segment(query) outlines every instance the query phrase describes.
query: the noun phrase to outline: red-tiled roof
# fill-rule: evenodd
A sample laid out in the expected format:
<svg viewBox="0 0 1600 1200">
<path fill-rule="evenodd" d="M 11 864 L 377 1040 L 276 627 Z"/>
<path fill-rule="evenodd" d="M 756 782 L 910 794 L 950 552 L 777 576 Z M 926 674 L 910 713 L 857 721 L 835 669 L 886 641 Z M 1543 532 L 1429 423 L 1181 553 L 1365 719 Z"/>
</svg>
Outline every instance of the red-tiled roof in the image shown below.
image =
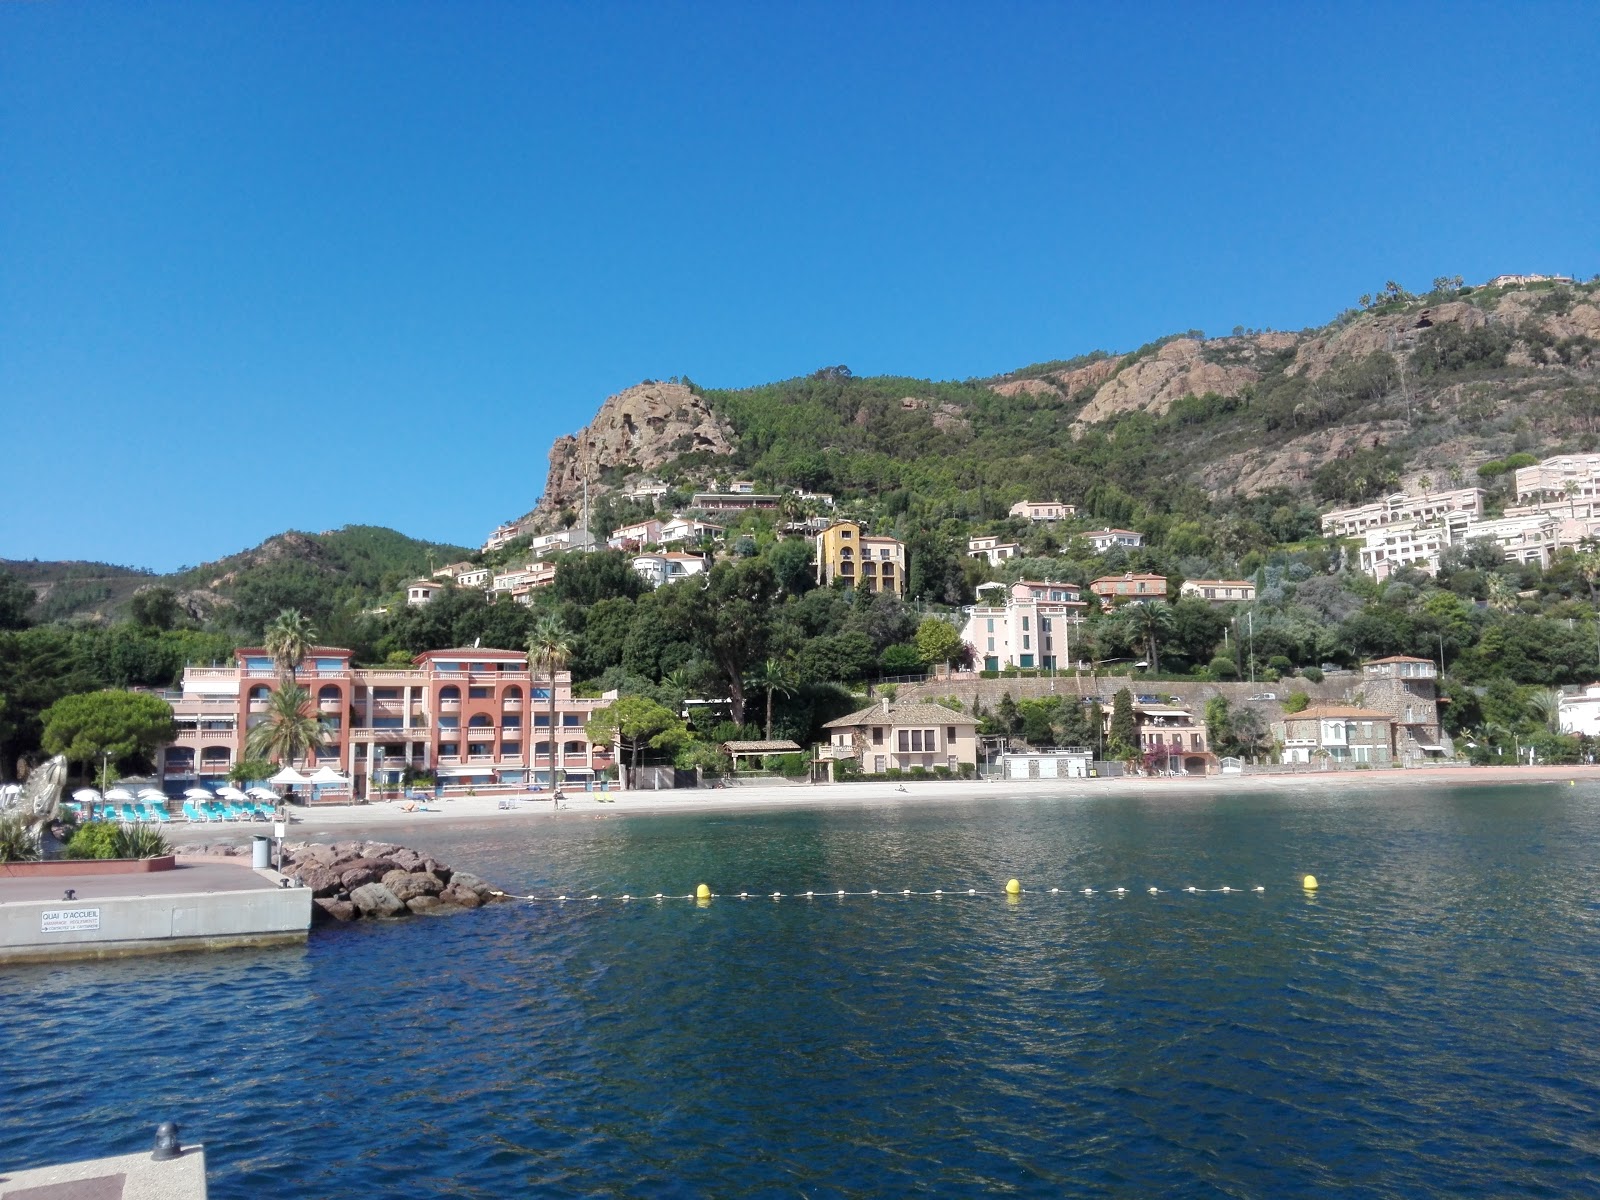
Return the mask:
<svg viewBox="0 0 1600 1200">
<path fill-rule="evenodd" d="M 1331 718 L 1394 721 L 1394 714 L 1350 706 L 1336 705 L 1327 705 L 1308 708 L 1295 713 L 1285 715 L 1285 721 Z"/>
<path fill-rule="evenodd" d="M 1431 659 L 1400 655 L 1386 657 L 1367 660 L 1364 665 L 1409 662 L 1414 663 L 1433 663 Z"/>
</svg>

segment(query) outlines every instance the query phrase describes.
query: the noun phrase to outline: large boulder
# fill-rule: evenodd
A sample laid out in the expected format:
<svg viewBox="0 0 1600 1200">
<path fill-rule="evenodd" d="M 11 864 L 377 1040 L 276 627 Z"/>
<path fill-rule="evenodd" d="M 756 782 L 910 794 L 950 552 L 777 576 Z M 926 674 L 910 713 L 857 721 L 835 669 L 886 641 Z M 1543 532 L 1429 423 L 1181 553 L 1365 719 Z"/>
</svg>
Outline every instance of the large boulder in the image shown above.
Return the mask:
<svg viewBox="0 0 1600 1200">
<path fill-rule="evenodd" d="M 314 919 L 317 923 L 338 922 L 347 922 L 357 919 L 361 912 L 351 901 L 329 898 L 314 898 L 312 913 Z"/>
<path fill-rule="evenodd" d="M 443 904 L 436 895 L 415 895 L 406 901 L 407 908 L 413 913 L 419 914 L 428 913 L 441 908 Z"/>
<path fill-rule="evenodd" d="M 392 860 L 383 858 L 360 858 L 341 865 L 335 864 L 345 887 L 352 891 L 366 884 L 380 882 L 387 873 L 397 868 Z"/>
<path fill-rule="evenodd" d="M 408 848 L 399 847 L 382 856 L 392 860 L 400 870 L 409 872 L 416 871 L 421 867 L 424 857 L 417 852 Z"/>
<path fill-rule="evenodd" d="M 341 876 L 329 867 L 315 863 L 296 867 L 288 873 L 298 878 L 302 886 L 311 890 L 314 898 L 335 896 L 346 889 Z"/>
<path fill-rule="evenodd" d="M 435 896 L 443 890 L 444 884 L 435 876 L 420 872 L 409 872 L 398 869 L 387 873 L 381 881 L 397 898 L 407 902 L 418 896 Z"/>
<path fill-rule="evenodd" d="M 407 911 L 405 903 L 400 900 L 386 887 L 380 883 L 374 882 L 357 887 L 351 891 L 350 900 L 365 916 L 390 917 L 402 915 Z"/>
<path fill-rule="evenodd" d="M 453 882 L 440 893 L 440 900 L 465 908 L 478 908 L 483 902 L 473 890 L 459 886 L 457 883 Z"/>
<path fill-rule="evenodd" d="M 484 880 L 470 873 L 458 871 L 454 873 L 451 879 L 451 886 L 459 890 L 469 891 L 476 895 L 480 902 L 487 901 L 493 890 Z"/>
<path fill-rule="evenodd" d="M 289 852 L 292 861 L 299 862 L 314 862 L 326 865 L 334 861 L 335 855 L 332 847 L 322 843 L 311 843 L 296 848 Z"/>
</svg>

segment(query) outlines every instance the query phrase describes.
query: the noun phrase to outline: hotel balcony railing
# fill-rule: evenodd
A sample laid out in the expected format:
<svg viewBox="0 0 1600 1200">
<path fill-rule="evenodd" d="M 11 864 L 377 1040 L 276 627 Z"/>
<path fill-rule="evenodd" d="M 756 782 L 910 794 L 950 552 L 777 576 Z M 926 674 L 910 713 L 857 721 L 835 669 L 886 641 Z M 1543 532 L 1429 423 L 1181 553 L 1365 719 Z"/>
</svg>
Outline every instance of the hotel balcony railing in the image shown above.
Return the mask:
<svg viewBox="0 0 1600 1200">
<path fill-rule="evenodd" d="M 466 757 L 467 763 L 480 764 L 488 764 L 496 761 L 496 756 L 492 754 L 473 754 Z"/>
<path fill-rule="evenodd" d="M 236 736 L 237 730 L 233 728 L 218 730 L 203 730 L 196 728 L 179 727 L 175 736 L 178 742 L 225 741 L 230 741 Z"/>
<path fill-rule="evenodd" d="M 523 711 L 523 701 L 518 698 L 507 698 L 502 703 L 502 711 L 508 713 Z"/>
<path fill-rule="evenodd" d="M 393 727 L 353 726 L 349 731 L 352 739 L 363 741 L 382 741 L 391 740 L 395 741 L 414 740 L 428 737 L 429 729 L 426 724 L 414 724 L 409 726 Z"/>
<path fill-rule="evenodd" d="M 437 707 L 440 712 L 459 712 L 462 702 L 458 699 L 441 699 L 437 701 Z"/>
<path fill-rule="evenodd" d="M 326 712 L 342 712 L 345 706 L 344 701 L 340 698 L 329 698 L 327 699 L 319 699 L 317 703 L 319 711 Z"/>
<path fill-rule="evenodd" d="M 351 674 L 357 683 L 375 685 L 398 684 L 420 685 L 423 681 L 423 676 L 419 671 L 406 669 L 389 670 L 377 669 L 352 670 Z"/>
</svg>

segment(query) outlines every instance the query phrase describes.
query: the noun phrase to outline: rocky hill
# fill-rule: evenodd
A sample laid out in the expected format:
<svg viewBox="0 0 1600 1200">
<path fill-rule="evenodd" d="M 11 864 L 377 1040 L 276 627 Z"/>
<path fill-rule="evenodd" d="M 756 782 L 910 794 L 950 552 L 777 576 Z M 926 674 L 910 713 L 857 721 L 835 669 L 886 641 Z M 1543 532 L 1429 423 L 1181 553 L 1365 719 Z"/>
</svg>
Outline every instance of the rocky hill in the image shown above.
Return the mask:
<svg viewBox="0 0 1600 1200">
<path fill-rule="evenodd" d="M 844 367 L 758 388 L 714 392 L 679 383 L 645 383 L 607 399 L 590 427 L 554 446 L 546 494 L 527 521 L 532 529 L 572 523 L 586 473 L 593 501 L 644 473 L 689 490 L 729 474 L 750 475 L 764 488 L 821 488 L 877 506 L 886 495 L 910 490 L 925 517 L 989 518 L 1022 493 L 1084 502 L 1090 514 L 1109 520 L 1132 520 L 1129 502 L 1150 513 L 1272 492 L 1306 504 L 1343 503 L 1409 482 L 1468 479 L 1477 467 L 1514 452 L 1590 448 L 1600 441 L 1600 284 L 1559 282 L 1472 288 L 1440 280 L 1437 290 L 1415 297 L 1394 286 L 1320 327 L 1296 332 L 1236 330 L 1218 338 L 1189 330 L 1127 353 L 1098 353 L 1018 370 L 997 378 L 948 383 L 896 378 L 857 379 Z"/>
<path fill-rule="evenodd" d="M 519 522 L 530 531 L 544 531 L 581 503 L 586 477 L 593 499 L 612 490 L 619 477 L 651 471 L 687 454 L 732 455 L 735 434 L 711 409 L 704 396 L 679 382 L 645 382 L 605 399 L 591 424 L 576 434 L 558 438 L 549 453 L 550 467 L 544 493 L 537 506 Z"/>
</svg>

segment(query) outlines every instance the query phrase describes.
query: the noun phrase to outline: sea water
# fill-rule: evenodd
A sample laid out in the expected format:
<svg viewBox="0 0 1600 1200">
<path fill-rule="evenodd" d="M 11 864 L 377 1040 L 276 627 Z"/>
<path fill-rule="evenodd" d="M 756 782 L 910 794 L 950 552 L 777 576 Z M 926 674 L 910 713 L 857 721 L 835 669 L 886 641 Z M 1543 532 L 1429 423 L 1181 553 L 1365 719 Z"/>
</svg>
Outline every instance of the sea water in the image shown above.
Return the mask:
<svg viewBox="0 0 1600 1200">
<path fill-rule="evenodd" d="M 450 830 L 416 827 L 403 839 L 519 893 L 682 896 L 706 881 L 720 898 L 508 904 L 457 917 L 319 929 L 305 948 L 9 969 L 0 974 L 5 1020 L 0 1165 L 21 1166 L 143 1149 L 162 1119 L 208 1147 L 213 1197 L 405 1197 L 1358 1196 L 1600 1195 L 1600 916 L 1595 881 L 1600 789 L 1549 785 L 1157 796 L 1012 794 L 1000 785 L 977 801 L 806 812 L 543 817 Z M 1000 891 L 1013 876 L 1028 890 L 1013 904 Z M 880 897 L 795 896 L 841 889 Z"/>
</svg>

